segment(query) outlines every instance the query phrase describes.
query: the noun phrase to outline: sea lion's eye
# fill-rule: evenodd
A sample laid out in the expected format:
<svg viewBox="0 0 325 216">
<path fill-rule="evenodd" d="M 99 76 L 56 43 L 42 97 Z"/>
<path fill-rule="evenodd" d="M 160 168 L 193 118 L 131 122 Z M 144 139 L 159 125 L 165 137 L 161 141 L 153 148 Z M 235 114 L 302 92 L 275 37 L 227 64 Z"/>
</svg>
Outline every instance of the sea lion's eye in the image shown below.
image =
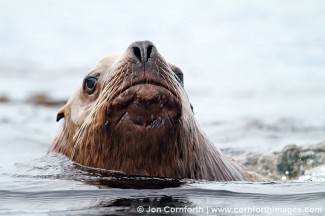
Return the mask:
<svg viewBox="0 0 325 216">
<path fill-rule="evenodd" d="M 179 82 L 183 84 L 183 73 L 176 73 L 176 78 Z"/>
<path fill-rule="evenodd" d="M 96 77 L 94 77 L 90 76 L 92 77 L 87 77 L 84 81 L 84 89 L 88 94 L 92 94 L 95 91 L 98 78 Z"/>
</svg>

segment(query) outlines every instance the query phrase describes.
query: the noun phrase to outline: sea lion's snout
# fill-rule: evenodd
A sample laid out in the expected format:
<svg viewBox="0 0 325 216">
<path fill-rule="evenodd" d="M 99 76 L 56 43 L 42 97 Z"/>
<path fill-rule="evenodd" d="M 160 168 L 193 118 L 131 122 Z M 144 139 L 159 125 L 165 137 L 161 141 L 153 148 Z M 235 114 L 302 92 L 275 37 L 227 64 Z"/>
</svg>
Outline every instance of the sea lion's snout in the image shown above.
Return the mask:
<svg viewBox="0 0 325 216">
<path fill-rule="evenodd" d="M 175 73 L 169 65 L 161 56 L 153 43 L 149 41 L 139 41 L 131 44 L 125 52 L 124 56 L 121 60 L 118 68 L 123 68 L 122 72 L 118 71 L 115 72 L 119 78 L 119 86 L 111 101 L 108 102 L 107 111 L 107 119 L 109 119 L 109 123 L 108 127 L 117 131 L 129 131 L 129 133 L 150 132 L 156 131 L 162 133 L 175 129 L 178 125 L 182 110 L 182 104 L 180 100 L 180 96 L 177 90 L 177 86 L 181 86 L 175 77 Z"/>
</svg>

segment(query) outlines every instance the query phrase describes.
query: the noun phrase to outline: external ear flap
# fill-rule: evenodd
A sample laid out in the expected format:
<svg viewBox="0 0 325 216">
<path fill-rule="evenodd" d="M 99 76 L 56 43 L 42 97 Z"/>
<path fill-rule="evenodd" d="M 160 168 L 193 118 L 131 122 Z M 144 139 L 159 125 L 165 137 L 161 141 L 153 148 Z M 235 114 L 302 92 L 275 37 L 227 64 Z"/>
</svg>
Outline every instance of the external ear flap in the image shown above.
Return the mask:
<svg viewBox="0 0 325 216">
<path fill-rule="evenodd" d="M 61 120 L 60 119 L 64 118 L 65 114 L 64 113 L 65 106 L 61 108 L 58 113 L 56 119 L 57 122 Z"/>
</svg>

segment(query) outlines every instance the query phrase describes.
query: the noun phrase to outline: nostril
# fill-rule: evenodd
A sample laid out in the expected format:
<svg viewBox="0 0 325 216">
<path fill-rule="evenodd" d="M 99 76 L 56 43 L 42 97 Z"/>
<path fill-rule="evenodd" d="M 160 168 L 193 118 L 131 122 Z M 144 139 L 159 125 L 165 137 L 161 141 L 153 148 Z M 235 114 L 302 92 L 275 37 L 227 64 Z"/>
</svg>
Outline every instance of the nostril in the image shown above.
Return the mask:
<svg viewBox="0 0 325 216">
<path fill-rule="evenodd" d="M 147 57 L 146 61 L 148 61 L 148 59 L 149 59 L 152 52 L 153 46 L 151 45 L 147 47 Z"/>
<path fill-rule="evenodd" d="M 147 41 L 136 41 L 138 42 L 134 42 L 129 48 L 131 53 L 130 53 L 135 60 L 135 56 L 139 61 L 140 63 L 144 65 L 148 63 L 149 59 L 154 52 L 155 54 L 155 47 L 151 42 Z"/>
<path fill-rule="evenodd" d="M 142 61 L 141 58 L 142 60 L 141 56 L 141 52 L 139 47 L 132 47 L 134 55 L 138 58 L 141 63 Z"/>
</svg>

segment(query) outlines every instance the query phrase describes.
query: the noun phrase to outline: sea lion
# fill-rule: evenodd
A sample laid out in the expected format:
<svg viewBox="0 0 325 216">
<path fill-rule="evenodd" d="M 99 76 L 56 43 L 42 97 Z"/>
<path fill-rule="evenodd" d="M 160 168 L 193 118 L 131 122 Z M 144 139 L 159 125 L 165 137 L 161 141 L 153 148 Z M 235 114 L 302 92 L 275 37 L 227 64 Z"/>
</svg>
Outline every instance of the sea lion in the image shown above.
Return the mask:
<svg viewBox="0 0 325 216">
<path fill-rule="evenodd" d="M 183 73 L 180 68 L 168 62 L 162 57 L 153 43 L 149 41 L 139 41 L 131 44 L 124 53 L 111 55 L 101 60 L 95 68 L 88 73 L 78 90 L 58 113 L 57 120 L 65 119 L 49 151 L 64 154 L 72 160 L 82 165 L 104 169 L 120 171 L 130 175 L 135 175 L 159 177 L 168 177 L 178 179 L 185 178 L 224 181 L 262 181 L 261 177 L 221 153 L 201 130 L 194 116 L 193 110 L 183 86 Z"/>
</svg>

